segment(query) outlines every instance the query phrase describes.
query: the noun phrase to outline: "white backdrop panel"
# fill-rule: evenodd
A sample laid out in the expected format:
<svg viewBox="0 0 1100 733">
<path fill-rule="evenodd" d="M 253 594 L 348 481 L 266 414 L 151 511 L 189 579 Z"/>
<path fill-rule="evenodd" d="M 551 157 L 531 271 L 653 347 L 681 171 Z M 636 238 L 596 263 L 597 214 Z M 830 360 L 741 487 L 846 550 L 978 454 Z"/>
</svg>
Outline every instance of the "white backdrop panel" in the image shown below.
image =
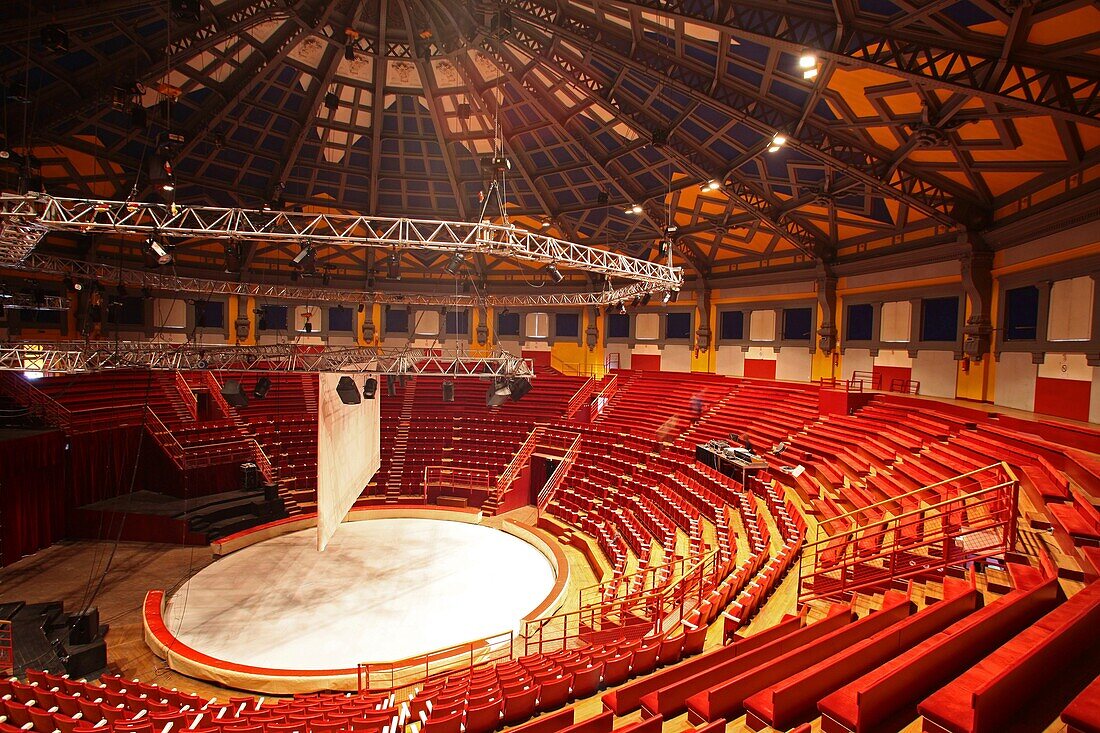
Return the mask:
<svg viewBox="0 0 1100 733">
<path fill-rule="evenodd" d="M 323 551 L 344 518 L 380 466 L 380 404 L 383 392 L 380 385 L 375 398 L 351 405 L 344 405 L 335 390 L 342 374 L 320 373 L 319 378 L 317 483 L 318 551 Z M 370 374 L 351 375 L 361 396 L 364 382 Z"/>
</svg>

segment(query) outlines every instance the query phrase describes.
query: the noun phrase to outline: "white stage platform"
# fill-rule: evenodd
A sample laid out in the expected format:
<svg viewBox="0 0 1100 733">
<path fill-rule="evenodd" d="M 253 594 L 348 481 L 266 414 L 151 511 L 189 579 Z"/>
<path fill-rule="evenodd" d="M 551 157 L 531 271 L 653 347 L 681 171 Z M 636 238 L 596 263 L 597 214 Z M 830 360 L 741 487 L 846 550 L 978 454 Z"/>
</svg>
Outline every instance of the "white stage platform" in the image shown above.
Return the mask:
<svg viewBox="0 0 1100 733">
<path fill-rule="evenodd" d="M 353 668 L 359 663 L 392 661 L 516 629 L 519 620 L 545 600 L 556 582 L 552 565 L 538 549 L 513 535 L 480 525 L 430 519 L 394 518 L 344 523 L 323 553 L 316 551 L 316 530 L 308 530 L 273 538 L 223 557 L 194 576 L 171 596 L 163 613 L 166 626 L 180 641 L 197 651 L 228 662 L 259 667 L 306 670 Z"/>
</svg>

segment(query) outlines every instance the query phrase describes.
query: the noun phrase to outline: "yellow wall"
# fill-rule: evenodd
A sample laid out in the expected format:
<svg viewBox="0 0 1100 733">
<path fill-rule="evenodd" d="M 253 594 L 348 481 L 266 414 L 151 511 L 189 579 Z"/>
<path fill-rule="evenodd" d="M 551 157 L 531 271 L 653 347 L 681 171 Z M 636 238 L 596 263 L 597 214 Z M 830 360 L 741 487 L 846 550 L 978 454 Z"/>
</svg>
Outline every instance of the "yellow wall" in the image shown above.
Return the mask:
<svg viewBox="0 0 1100 733">
<path fill-rule="evenodd" d="M 593 319 L 592 308 L 586 307 L 582 309 L 582 316 L 580 325 L 581 344 L 571 340 L 551 344 L 552 365 L 568 373 L 573 373 L 574 369 L 581 373 L 602 376 L 604 368 L 603 321 L 598 312 L 594 317 L 598 333 L 596 346 L 591 351 L 586 344 L 587 340 L 586 332 Z"/>
</svg>

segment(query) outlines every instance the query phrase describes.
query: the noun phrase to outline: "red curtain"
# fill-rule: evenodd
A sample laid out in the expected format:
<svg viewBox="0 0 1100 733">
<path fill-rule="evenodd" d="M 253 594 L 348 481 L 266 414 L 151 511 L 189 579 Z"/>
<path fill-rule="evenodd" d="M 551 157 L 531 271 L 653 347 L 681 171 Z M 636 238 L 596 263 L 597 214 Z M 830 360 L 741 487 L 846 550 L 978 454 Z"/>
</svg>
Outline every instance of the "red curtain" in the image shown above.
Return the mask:
<svg viewBox="0 0 1100 733">
<path fill-rule="evenodd" d="M 66 437 L 59 431 L 50 431 L 0 441 L 0 544 L 0 565 L 7 565 L 24 556 L 46 547 L 63 537 L 65 530 L 66 489 L 67 485 Z"/>
</svg>

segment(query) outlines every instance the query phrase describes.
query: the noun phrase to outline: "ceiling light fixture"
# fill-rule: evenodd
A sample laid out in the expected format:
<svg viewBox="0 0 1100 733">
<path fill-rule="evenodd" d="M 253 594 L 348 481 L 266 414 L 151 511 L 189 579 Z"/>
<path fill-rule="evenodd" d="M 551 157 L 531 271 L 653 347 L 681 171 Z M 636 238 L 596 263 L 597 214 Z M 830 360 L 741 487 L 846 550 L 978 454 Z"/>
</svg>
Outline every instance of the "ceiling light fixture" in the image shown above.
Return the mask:
<svg viewBox="0 0 1100 733">
<path fill-rule="evenodd" d="M 641 215 L 644 211 L 642 206 L 636 203 L 629 206 L 624 209 L 624 213 L 628 214 L 637 215 Z"/>
<path fill-rule="evenodd" d="M 804 79 L 809 80 L 815 78 L 818 74 L 818 58 L 812 51 L 804 51 L 799 59 L 798 66 L 802 71 Z"/>
<path fill-rule="evenodd" d="M 774 135 L 768 148 L 768 153 L 775 153 L 786 144 L 787 140 L 786 136 L 780 132 L 776 132 Z"/>
<path fill-rule="evenodd" d="M 556 266 L 554 263 L 550 263 L 546 266 L 546 270 L 552 281 L 556 284 L 561 283 L 565 278 L 565 277 Z"/>
<path fill-rule="evenodd" d="M 710 192 L 716 191 L 721 188 L 721 183 L 715 179 L 711 179 L 702 185 L 702 190 Z"/>
<path fill-rule="evenodd" d="M 297 265 L 301 265 L 303 261 L 313 253 L 313 247 L 307 242 L 302 244 L 300 250 L 297 255 L 293 258 L 292 262 Z"/>
<path fill-rule="evenodd" d="M 465 254 L 461 252 L 454 252 L 444 269 L 445 272 L 453 276 L 457 275 L 460 271 L 465 261 Z"/>
<path fill-rule="evenodd" d="M 171 263 L 173 258 L 171 254 L 165 246 L 154 237 L 147 238 L 147 244 L 151 250 L 157 257 L 157 264 L 164 265 Z"/>
</svg>

